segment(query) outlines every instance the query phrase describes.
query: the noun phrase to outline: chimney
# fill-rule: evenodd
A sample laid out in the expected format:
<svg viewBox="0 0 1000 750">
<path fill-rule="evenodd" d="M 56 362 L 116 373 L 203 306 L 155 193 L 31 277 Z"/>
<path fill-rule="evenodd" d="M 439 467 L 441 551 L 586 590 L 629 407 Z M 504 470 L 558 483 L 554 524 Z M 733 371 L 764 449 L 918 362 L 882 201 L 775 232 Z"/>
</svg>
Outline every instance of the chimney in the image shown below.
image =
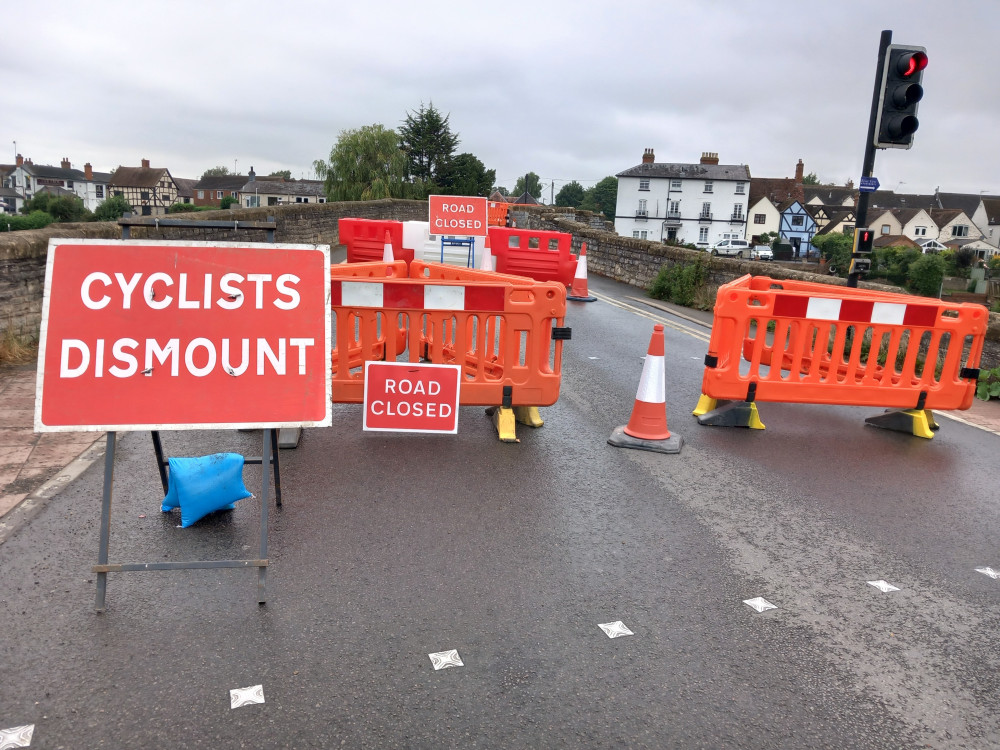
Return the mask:
<svg viewBox="0 0 1000 750">
<path fill-rule="evenodd" d="M 141 162 L 141 167 L 145 169 L 149 169 L 150 167 L 150 163 L 148 159 L 142 159 Z"/>
<path fill-rule="evenodd" d="M 61 168 L 64 169 L 69 169 L 71 168 L 71 164 L 68 158 L 64 157 L 61 162 Z"/>
<path fill-rule="evenodd" d="M 655 162 L 654 150 L 651 148 L 646 148 L 644 152 L 642 159 L 642 164 L 651 164 Z"/>
<path fill-rule="evenodd" d="M 93 175 L 92 166 L 89 162 L 84 165 L 84 173 L 86 181 L 93 181 Z"/>
<path fill-rule="evenodd" d="M 255 174 L 253 166 L 251 166 L 248 177 L 248 181 L 250 182 L 254 182 L 255 180 Z"/>
<path fill-rule="evenodd" d="M 717 152 L 703 152 L 701 158 L 700 163 L 704 165 L 719 165 L 719 157 Z"/>
<path fill-rule="evenodd" d="M 802 184 L 804 176 L 804 164 L 801 158 L 796 165 L 795 176 L 795 184 Z"/>
<path fill-rule="evenodd" d="M 17 153 L 16 158 L 16 166 L 21 167 L 24 163 L 24 159 L 22 155 Z"/>
<path fill-rule="evenodd" d="M 849 189 L 853 190 L 854 188 L 854 183 L 852 179 L 849 179 L 846 184 L 845 186 Z"/>
</svg>

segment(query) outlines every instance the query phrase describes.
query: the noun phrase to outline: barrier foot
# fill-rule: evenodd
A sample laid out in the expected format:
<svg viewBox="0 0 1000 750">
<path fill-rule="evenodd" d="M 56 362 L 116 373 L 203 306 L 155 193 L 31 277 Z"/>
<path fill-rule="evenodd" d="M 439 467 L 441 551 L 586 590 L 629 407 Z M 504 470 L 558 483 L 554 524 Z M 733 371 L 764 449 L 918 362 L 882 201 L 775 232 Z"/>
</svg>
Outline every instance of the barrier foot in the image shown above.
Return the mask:
<svg viewBox="0 0 1000 750">
<path fill-rule="evenodd" d="M 491 407 L 486 410 L 487 415 L 491 417 L 494 424 L 497 430 L 499 438 L 502 442 L 519 442 L 516 436 L 516 419 L 514 410 L 510 407 Z"/>
<path fill-rule="evenodd" d="M 761 430 L 766 428 L 760 419 L 758 410 L 755 402 L 739 401 L 732 401 L 699 416 L 697 421 L 702 425 L 734 427 L 742 427 Z M 699 406 L 703 403 L 699 400 Z"/>
<path fill-rule="evenodd" d="M 623 425 L 614 429 L 608 439 L 608 444 L 617 447 L 630 448 L 670 454 L 680 453 L 683 442 L 681 435 L 673 434 L 668 438 L 661 440 L 652 440 L 637 438 L 625 433 Z"/>
<path fill-rule="evenodd" d="M 292 428 L 279 428 L 278 433 L 278 447 L 282 449 L 292 449 L 297 448 L 302 430 L 297 426 Z"/>
<path fill-rule="evenodd" d="M 914 409 L 912 410 L 888 410 L 883 414 L 866 418 L 865 422 L 875 427 L 907 433 L 927 439 L 932 439 L 934 436 L 933 432 L 940 427 L 933 419 L 933 414 L 928 410 Z"/>
<path fill-rule="evenodd" d="M 566 298 L 568 302 L 569 301 L 592 302 L 597 301 L 597 298 L 592 296 L 574 296 L 568 294 Z"/>
<path fill-rule="evenodd" d="M 692 412 L 694 416 L 699 417 L 713 410 L 717 407 L 717 400 L 702 394 L 695 408 Z"/>
<path fill-rule="evenodd" d="M 515 418 L 517 423 L 536 428 L 543 426 L 544 422 L 541 417 L 537 406 L 517 406 L 513 407 Z"/>
</svg>

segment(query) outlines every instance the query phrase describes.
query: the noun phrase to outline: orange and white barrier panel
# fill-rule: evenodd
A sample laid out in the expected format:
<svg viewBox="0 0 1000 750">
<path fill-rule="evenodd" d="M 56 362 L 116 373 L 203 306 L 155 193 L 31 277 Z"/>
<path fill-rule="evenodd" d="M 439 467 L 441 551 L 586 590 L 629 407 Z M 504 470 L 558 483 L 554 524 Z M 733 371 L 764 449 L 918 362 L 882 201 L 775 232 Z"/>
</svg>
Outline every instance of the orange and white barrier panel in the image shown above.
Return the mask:
<svg viewBox="0 0 1000 750">
<path fill-rule="evenodd" d="M 975 304 L 953 304 L 936 299 L 748 275 L 719 288 L 700 401 L 695 411 L 700 423 L 763 428 L 754 402 L 760 401 L 873 406 L 902 410 L 868 419 L 869 424 L 906 431 L 929 439 L 936 428 L 930 409 L 967 409 L 972 404 L 988 319 L 986 308 Z M 717 409 L 720 399 L 735 402 Z"/>
<path fill-rule="evenodd" d="M 562 341 L 569 338 L 569 329 L 563 327 L 566 308 L 565 288 L 554 282 L 545 283 L 453 266 L 413 261 L 408 278 L 391 275 L 396 264 L 385 264 L 387 276 L 362 278 L 351 275 L 352 264 L 331 267 L 331 304 L 334 314 L 334 340 L 332 362 L 332 401 L 340 403 L 362 403 L 364 398 L 364 362 L 376 359 L 461 365 L 462 369 L 460 404 L 499 407 L 506 410 L 501 417 L 514 419 L 513 408 L 550 405 L 558 399 L 561 377 Z M 513 439 L 513 421 L 498 425 L 502 439 Z M 346 350 L 351 356 L 339 357 Z"/>
</svg>

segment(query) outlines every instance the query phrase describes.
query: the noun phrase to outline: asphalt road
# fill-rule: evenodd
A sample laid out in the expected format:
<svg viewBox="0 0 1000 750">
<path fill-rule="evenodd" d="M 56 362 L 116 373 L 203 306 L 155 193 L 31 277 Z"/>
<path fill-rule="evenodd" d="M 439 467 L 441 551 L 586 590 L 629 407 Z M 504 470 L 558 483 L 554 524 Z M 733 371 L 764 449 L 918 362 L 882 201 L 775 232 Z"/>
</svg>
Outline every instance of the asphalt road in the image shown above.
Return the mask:
<svg viewBox="0 0 1000 750">
<path fill-rule="evenodd" d="M 864 426 L 865 409 L 761 404 L 765 431 L 700 427 L 689 414 L 698 397 L 708 330 L 625 299 L 636 290 L 591 278 L 600 302 L 571 305 L 560 401 L 542 410 L 544 428 L 518 427 L 520 444 L 501 444 L 481 408 L 462 408 L 458 436 L 364 433 L 358 406 L 335 406 L 334 427 L 306 430 L 297 449 L 282 452 L 283 507 L 272 511 L 267 606 L 258 608 L 253 570 L 111 574 L 105 614 L 92 611 L 103 466 L 94 465 L 0 548 L 0 729 L 34 723 L 33 748 L 623 747 L 678 748 L 984 748 L 1000 746 L 996 634 L 1000 584 L 975 568 L 1000 567 L 998 494 L 995 477 L 998 436 L 949 420 L 931 441 Z M 182 531 L 175 516 L 158 512 L 161 493 L 148 433 L 119 435 L 111 547 L 112 561 L 244 558 L 256 556 L 260 504 L 254 499 Z M 680 456 L 611 448 L 606 437 L 629 417 L 654 320 L 665 322 L 669 427 L 686 441 Z M 165 433 L 167 453 L 192 456 L 228 450 L 259 456 L 259 432 Z M 265 703 L 230 709 L 230 689 L 262 685 Z M 464 666 L 435 671 L 428 654 L 456 649 Z M 597 625 L 617 620 L 635 634 L 611 640 Z M 762 596 L 778 608 L 759 614 L 742 601 Z M 251 466 L 246 484 L 259 495 L 260 470 Z M 885 594 L 866 582 L 881 578 L 900 589 Z"/>
</svg>

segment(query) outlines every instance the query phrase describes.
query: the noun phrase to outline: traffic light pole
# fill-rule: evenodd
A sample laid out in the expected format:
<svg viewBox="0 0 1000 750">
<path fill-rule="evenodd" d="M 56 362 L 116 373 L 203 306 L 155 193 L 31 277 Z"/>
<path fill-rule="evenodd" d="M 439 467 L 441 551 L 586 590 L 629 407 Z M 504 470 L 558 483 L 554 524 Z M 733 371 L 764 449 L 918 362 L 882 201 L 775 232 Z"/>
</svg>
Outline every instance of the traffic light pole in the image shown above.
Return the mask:
<svg viewBox="0 0 1000 750">
<path fill-rule="evenodd" d="M 876 147 L 875 146 L 875 132 L 878 115 L 883 73 L 887 51 L 892 41 L 892 30 L 883 30 L 881 34 L 874 87 L 862 173 L 864 177 L 873 177 Z M 855 219 L 855 227 L 867 227 L 867 215 L 870 196 L 868 192 L 862 191 L 859 195 Z M 847 287 L 857 287 L 861 273 L 850 273 L 847 282 Z"/>
</svg>

